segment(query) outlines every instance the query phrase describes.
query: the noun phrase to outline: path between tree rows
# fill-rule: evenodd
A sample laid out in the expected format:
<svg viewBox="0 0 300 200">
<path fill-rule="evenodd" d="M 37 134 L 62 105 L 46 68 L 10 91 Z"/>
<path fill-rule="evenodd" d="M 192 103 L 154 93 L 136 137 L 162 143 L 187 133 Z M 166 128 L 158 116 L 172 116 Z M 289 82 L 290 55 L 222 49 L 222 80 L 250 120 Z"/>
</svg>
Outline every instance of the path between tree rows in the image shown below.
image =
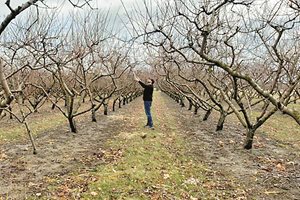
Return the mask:
<svg viewBox="0 0 300 200">
<path fill-rule="evenodd" d="M 300 199 L 300 184 L 299 149 L 288 148 L 280 143 L 258 135 L 255 142 L 255 148 L 250 151 L 242 150 L 242 144 L 244 137 L 242 128 L 235 125 L 226 125 L 223 132 L 214 132 L 215 118 L 203 122 L 184 108 L 180 108 L 174 101 L 160 92 L 155 92 L 153 111 L 156 130 L 143 129 L 145 119 L 141 97 L 135 100 L 118 111 L 107 116 L 99 116 L 99 123 L 83 122 L 78 123 L 79 133 L 71 135 L 66 125 L 41 134 L 37 137 L 38 155 L 32 155 L 29 143 L 14 142 L 1 145 L 1 153 L 6 156 L 0 158 L 0 198 L 5 199 L 194 199 Z"/>
</svg>

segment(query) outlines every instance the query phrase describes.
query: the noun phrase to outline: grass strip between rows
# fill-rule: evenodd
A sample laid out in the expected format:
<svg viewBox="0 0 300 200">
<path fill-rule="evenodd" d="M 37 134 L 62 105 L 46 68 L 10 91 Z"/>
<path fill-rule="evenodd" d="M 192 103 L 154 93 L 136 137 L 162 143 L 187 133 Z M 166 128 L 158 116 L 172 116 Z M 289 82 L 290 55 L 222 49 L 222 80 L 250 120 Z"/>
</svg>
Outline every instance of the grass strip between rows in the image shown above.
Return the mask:
<svg viewBox="0 0 300 200">
<path fill-rule="evenodd" d="M 157 129 L 153 130 L 145 129 L 141 128 L 133 132 L 124 132 L 114 139 L 109 141 L 108 146 L 115 149 L 119 149 L 123 152 L 121 158 L 115 162 L 99 166 L 94 175 L 98 177 L 98 181 L 90 185 L 88 190 L 83 197 L 86 199 L 153 199 L 172 198 L 176 197 L 182 199 L 190 199 L 194 197 L 206 196 L 207 192 L 205 188 L 199 187 L 199 183 L 204 180 L 203 173 L 206 169 L 200 164 L 194 162 L 185 156 L 185 147 L 184 140 L 177 133 L 176 122 L 169 115 L 167 120 L 157 117 L 154 111 L 154 119 Z M 137 124 L 142 124 L 141 119 Z"/>
</svg>

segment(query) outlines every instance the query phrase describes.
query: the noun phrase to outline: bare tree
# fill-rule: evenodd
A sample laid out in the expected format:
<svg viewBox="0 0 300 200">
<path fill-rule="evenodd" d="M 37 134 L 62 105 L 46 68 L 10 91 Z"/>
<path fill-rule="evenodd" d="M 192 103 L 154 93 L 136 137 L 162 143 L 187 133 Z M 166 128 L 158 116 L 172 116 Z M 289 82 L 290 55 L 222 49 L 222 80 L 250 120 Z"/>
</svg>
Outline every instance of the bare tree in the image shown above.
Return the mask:
<svg viewBox="0 0 300 200">
<path fill-rule="evenodd" d="M 149 48 L 156 49 L 181 63 L 185 62 L 198 66 L 199 70 L 214 69 L 210 71 L 214 79 L 210 82 L 203 82 L 202 86 L 208 85 L 218 91 L 221 97 L 236 115 L 240 121 L 247 129 L 247 136 L 244 147 L 249 150 L 252 146 L 254 132 L 276 112 L 280 111 L 294 119 L 300 125 L 299 111 L 287 107 L 291 101 L 291 97 L 295 92 L 300 80 L 298 58 L 299 54 L 296 50 L 300 46 L 296 39 L 299 16 L 295 4 L 291 9 L 281 1 L 271 4 L 264 2 L 258 6 L 266 9 L 262 13 L 253 1 L 206 1 L 202 2 L 175 0 L 171 0 L 164 3 L 157 3 L 157 10 L 153 9 L 144 1 L 144 9 L 136 10 L 135 15 L 129 17 L 136 33 L 136 38 L 141 38 Z M 253 94 L 266 104 L 259 117 L 252 120 L 249 99 Z M 255 64 L 264 69 L 260 71 L 267 72 L 263 78 L 258 74 L 254 73 L 256 68 Z M 222 73 L 226 79 L 219 79 L 217 73 Z M 142 22 L 138 19 L 143 18 Z"/>
</svg>

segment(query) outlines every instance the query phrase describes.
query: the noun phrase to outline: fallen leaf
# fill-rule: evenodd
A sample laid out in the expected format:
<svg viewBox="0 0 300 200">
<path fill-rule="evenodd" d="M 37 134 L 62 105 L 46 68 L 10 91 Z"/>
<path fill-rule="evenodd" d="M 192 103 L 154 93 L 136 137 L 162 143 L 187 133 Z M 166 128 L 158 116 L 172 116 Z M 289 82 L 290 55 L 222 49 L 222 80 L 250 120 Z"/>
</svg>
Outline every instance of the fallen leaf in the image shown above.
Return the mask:
<svg viewBox="0 0 300 200">
<path fill-rule="evenodd" d="M 4 160 L 8 158 L 8 156 L 6 154 L 2 153 L 0 155 L 0 160 Z"/>
<path fill-rule="evenodd" d="M 92 197 L 93 196 L 97 196 L 99 194 L 96 192 L 91 192 Z"/>
<path fill-rule="evenodd" d="M 284 165 L 280 163 L 279 162 L 276 166 L 277 170 L 280 171 L 285 171 L 286 169 Z"/>
<path fill-rule="evenodd" d="M 36 196 L 40 197 L 42 194 L 40 193 L 36 193 Z"/>
<path fill-rule="evenodd" d="M 171 177 L 170 176 L 169 174 L 164 174 L 163 177 L 163 179 L 167 179 Z"/>
<path fill-rule="evenodd" d="M 188 184 L 197 185 L 200 181 L 198 179 L 192 178 L 190 178 L 186 180 L 185 179 L 184 184 Z"/>
<path fill-rule="evenodd" d="M 156 200 L 160 199 L 160 197 L 159 193 L 155 193 L 151 195 L 151 200 Z"/>
<path fill-rule="evenodd" d="M 224 145 L 225 144 L 221 141 L 218 142 L 219 146 L 223 147 Z"/>
<path fill-rule="evenodd" d="M 271 194 L 278 194 L 282 192 L 279 191 L 265 191 L 264 193 L 268 195 Z"/>
</svg>

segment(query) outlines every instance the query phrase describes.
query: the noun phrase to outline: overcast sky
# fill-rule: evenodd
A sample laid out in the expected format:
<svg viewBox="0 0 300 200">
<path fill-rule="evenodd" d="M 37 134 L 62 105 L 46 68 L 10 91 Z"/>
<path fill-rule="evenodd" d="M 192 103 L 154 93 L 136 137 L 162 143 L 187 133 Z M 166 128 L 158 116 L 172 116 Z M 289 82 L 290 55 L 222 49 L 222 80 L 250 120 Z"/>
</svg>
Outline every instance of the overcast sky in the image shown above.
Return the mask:
<svg viewBox="0 0 300 200">
<path fill-rule="evenodd" d="M 91 3 L 92 7 L 96 8 L 105 9 L 110 9 L 112 13 L 113 12 L 117 12 L 120 8 L 122 13 L 122 5 L 121 0 L 93 0 Z M 67 3 L 67 0 L 47 0 L 43 1 L 49 6 L 52 7 L 60 7 L 62 13 L 67 14 L 71 11 L 73 11 L 74 7 L 69 3 Z M 0 19 L 2 19 L 9 14 L 9 10 L 7 6 L 5 5 L 5 1 L 1 0 L 0 7 Z M 142 3 L 142 0 L 122 0 L 127 9 L 131 9 L 133 5 L 138 5 L 136 4 Z M 25 2 L 27 1 L 25 0 L 11 0 L 11 4 L 12 8 L 15 8 Z M 74 3 L 78 0 L 73 0 Z M 83 10 L 81 9 L 74 9 L 77 10 Z"/>
</svg>

